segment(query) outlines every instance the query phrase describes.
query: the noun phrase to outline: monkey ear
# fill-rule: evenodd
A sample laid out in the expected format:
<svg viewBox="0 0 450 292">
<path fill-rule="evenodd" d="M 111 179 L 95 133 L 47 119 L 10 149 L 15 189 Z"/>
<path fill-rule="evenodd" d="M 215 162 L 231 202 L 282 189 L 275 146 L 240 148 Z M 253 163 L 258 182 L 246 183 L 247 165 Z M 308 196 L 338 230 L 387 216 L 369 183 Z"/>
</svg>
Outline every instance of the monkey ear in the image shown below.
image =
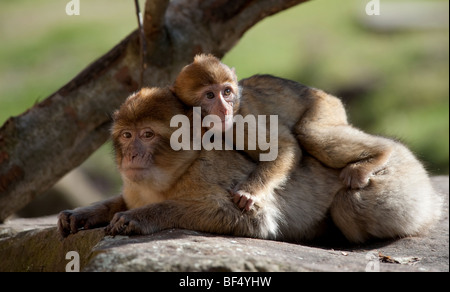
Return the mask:
<svg viewBox="0 0 450 292">
<path fill-rule="evenodd" d="M 232 67 L 231 70 L 234 76 L 235 81 L 237 82 L 237 76 L 235 67 Z"/>
<path fill-rule="evenodd" d="M 117 110 L 113 112 L 111 116 L 111 119 L 114 121 L 116 121 L 119 113 L 119 110 Z"/>
</svg>

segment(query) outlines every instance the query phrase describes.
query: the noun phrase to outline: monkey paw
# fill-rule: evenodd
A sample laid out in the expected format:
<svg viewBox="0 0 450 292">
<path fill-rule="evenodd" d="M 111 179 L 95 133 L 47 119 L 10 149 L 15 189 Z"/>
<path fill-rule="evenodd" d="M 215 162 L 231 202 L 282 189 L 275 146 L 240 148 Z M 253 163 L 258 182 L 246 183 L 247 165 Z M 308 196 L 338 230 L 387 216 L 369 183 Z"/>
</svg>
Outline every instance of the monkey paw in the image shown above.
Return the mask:
<svg viewBox="0 0 450 292">
<path fill-rule="evenodd" d="M 115 214 L 109 225 L 105 228 L 106 234 L 114 236 L 117 235 L 129 235 L 135 233 L 136 228 L 139 224 L 126 212 L 120 212 Z"/>
<path fill-rule="evenodd" d="M 133 214 L 132 210 L 129 211 L 121 212 L 115 214 L 109 225 L 106 227 L 105 231 L 107 235 L 115 236 L 118 235 L 139 235 L 150 234 L 155 232 L 151 230 L 151 223 L 147 222 L 143 222 L 139 219 Z"/>
<path fill-rule="evenodd" d="M 90 229 L 95 225 L 92 219 L 93 217 L 88 215 L 86 212 L 82 212 L 71 210 L 66 210 L 61 212 L 60 212 L 58 216 L 58 220 L 57 224 L 58 230 L 62 237 L 66 237 L 71 234 L 75 234 L 81 229 Z"/>
<path fill-rule="evenodd" d="M 233 191 L 233 201 L 241 210 L 246 211 L 250 211 L 254 204 L 255 200 L 254 201 L 254 196 L 249 193 L 242 190 L 236 190 L 238 191 Z"/>
<path fill-rule="evenodd" d="M 370 180 L 371 172 L 366 170 L 363 165 L 354 163 L 348 165 L 341 171 L 340 178 L 347 187 L 353 189 L 361 189 L 369 185 Z"/>
</svg>

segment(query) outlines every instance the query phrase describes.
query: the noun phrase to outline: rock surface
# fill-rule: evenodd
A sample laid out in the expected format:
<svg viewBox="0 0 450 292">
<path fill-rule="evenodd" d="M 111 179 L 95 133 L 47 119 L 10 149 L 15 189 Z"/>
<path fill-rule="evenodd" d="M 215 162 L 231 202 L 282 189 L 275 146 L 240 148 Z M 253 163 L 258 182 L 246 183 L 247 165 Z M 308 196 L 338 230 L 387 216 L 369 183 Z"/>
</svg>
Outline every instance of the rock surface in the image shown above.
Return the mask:
<svg viewBox="0 0 450 292">
<path fill-rule="evenodd" d="M 163 231 L 149 236 L 115 237 L 104 236 L 103 230 L 99 229 L 80 232 L 63 240 L 56 233 L 56 216 L 30 219 L 13 219 L 0 226 L 0 271 L 63 271 L 75 268 L 72 264 L 75 259 L 66 254 L 70 251 L 75 251 L 79 254 L 80 271 L 265 271 L 449 271 L 449 220 L 448 215 L 449 177 L 433 177 L 433 183 L 445 198 L 444 217 L 428 236 L 405 238 L 399 240 L 378 242 L 359 246 L 335 247 L 326 247 L 308 246 L 257 239 L 222 236 L 177 229 Z"/>
</svg>

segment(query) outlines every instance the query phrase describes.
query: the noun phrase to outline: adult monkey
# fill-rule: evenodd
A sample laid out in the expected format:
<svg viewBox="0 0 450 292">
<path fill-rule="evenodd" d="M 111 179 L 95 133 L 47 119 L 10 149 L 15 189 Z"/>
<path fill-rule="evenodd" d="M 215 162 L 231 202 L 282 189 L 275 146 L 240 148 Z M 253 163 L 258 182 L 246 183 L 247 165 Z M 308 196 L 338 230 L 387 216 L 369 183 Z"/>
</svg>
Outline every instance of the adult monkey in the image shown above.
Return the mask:
<svg viewBox="0 0 450 292">
<path fill-rule="evenodd" d="M 243 213 L 233 202 L 230 196 L 230 186 L 246 178 L 258 166 L 237 151 L 174 151 L 170 144 L 170 138 L 176 129 L 170 127 L 171 117 L 189 112 L 168 89 L 142 89 L 142 90 L 129 98 L 114 115 L 112 134 L 117 164 L 124 183 L 122 195 L 96 204 L 92 206 L 63 211 L 59 214 L 58 229 L 62 235 L 66 236 L 79 230 L 105 226 L 108 234 L 149 234 L 166 228 L 183 228 L 214 233 L 298 242 L 313 239 L 320 235 L 326 215 L 331 210 L 332 218 L 346 237 L 352 242 L 362 242 L 372 237 L 387 238 L 419 234 L 429 228 L 439 215 L 440 203 L 420 165 L 405 147 L 396 143 L 391 158 L 385 170 L 375 175 L 370 185 L 361 190 L 346 189 L 339 178 L 339 171 L 325 167 L 314 158 L 306 156 L 296 161 L 296 165 L 289 173 L 289 178 L 283 188 L 264 193 L 249 211 Z M 407 178 L 398 178 L 396 172 L 401 169 Z"/>
</svg>

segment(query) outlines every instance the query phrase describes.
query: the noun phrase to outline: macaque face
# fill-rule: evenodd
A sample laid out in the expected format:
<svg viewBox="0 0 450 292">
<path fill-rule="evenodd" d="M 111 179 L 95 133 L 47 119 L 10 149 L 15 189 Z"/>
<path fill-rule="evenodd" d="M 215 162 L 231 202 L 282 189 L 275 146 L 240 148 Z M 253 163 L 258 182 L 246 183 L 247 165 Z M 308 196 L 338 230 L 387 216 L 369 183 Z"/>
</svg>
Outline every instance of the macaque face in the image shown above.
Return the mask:
<svg viewBox="0 0 450 292">
<path fill-rule="evenodd" d="M 176 169 L 183 161 L 190 158 L 184 153 L 180 153 L 173 150 L 170 144 L 170 138 L 174 130 L 170 125 L 171 118 L 176 115 L 185 114 L 184 107 L 174 95 L 166 88 L 144 88 L 128 98 L 120 108 L 113 114 L 113 126 L 111 130 L 112 137 L 117 166 L 123 178 L 133 182 L 139 182 L 145 180 L 152 181 L 163 173 L 170 172 L 172 168 Z"/>
<path fill-rule="evenodd" d="M 221 119 L 222 123 L 222 131 L 226 131 L 232 128 L 233 124 L 233 116 L 234 106 L 237 96 L 236 90 L 234 86 L 230 83 L 224 83 L 222 84 L 214 84 L 206 86 L 201 89 L 198 94 L 198 99 L 203 112 L 208 115 L 216 115 Z"/>
<path fill-rule="evenodd" d="M 184 67 L 176 79 L 172 90 L 179 99 L 185 104 L 192 107 L 200 107 L 204 116 L 209 115 L 216 115 L 222 120 L 222 131 L 230 129 L 233 124 L 233 114 L 239 107 L 239 88 L 235 71 L 224 64 L 217 58 L 212 55 L 206 55 L 202 54 L 195 57 L 194 62 Z"/>
<path fill-rule="evenodd" d="M 118 145 L 118 149 L 116 149 L 118 157 L 118 166 L 122 174 L 130 180 L 135 182 L 146 179 L 150 174 L 151 169 L 154 164 L 154 153 L 157 146 L 160 142 L 160 138 L 151 127 L 149 127 L 148 123 L 141 123 L 129 126 L 120 130 L 117 137 L 116 145 Z"/>
</svg>

